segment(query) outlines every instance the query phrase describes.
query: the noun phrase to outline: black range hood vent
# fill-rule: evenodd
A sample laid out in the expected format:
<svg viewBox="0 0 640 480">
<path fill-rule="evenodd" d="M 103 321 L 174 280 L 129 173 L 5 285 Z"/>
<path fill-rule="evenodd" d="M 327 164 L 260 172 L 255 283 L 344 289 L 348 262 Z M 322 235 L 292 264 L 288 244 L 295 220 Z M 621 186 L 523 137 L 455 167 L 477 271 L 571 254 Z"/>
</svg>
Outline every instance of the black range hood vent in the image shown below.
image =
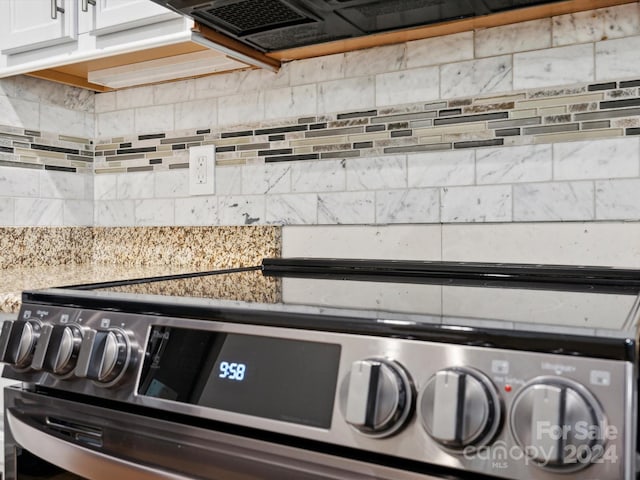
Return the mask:
<svg viewBox="0 0 640 480">
<path fill-rule="evenodd" d="M 265 31 L 295 26 L 317 21 L 306 14 L 279 0 L 244 0 L 239 2 L 224 4 L 198 12 L 198 17 L 205 19 L 209 22 L 224 26 L 238 36 L 244 36 Z"/>
</svg>

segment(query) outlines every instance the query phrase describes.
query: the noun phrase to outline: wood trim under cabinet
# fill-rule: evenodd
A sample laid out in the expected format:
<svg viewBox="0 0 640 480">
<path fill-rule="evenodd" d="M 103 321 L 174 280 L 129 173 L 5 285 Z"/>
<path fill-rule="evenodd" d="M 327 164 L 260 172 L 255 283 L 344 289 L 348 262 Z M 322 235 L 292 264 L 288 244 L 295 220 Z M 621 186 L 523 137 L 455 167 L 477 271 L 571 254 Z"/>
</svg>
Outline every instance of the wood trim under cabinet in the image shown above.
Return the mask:
<svg viewBox="0 0 640 480">
<path fill-rule="evenodd" d="M 101 93 L 113 91 L 111 88 L 89 82 L 86 77 L 80 77 L 53 69 L 46 69 L 24 74 L 26 75 L 63 84 L 92 90 L 96 92 Z"/>
</svg>

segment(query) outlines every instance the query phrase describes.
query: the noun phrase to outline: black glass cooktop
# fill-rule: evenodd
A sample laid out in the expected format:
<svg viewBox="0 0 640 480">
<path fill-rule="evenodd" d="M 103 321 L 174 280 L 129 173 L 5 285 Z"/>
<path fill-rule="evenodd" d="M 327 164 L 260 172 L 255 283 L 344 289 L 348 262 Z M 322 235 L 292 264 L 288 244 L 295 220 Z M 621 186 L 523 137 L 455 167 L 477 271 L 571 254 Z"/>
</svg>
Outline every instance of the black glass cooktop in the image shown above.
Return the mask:
<svg viewBox="0 0 640 480">
<path fill-rule="evenodd" d="M 435 322 L 444 317 L 456 317 L 456 324 L 464 324 L 465 318 L 474 326 L 491 326 L 492 321 L 534 324 L 544 330 L 548 325 L 594 329 L 628 330 L 636 324 L 640 286 L 640 270 L 612 268 L 482 263 L 422 262 L 377 260 L 295 259 L 265 259 L 260 266 L 76 286 L 68 288 L 91 291 L 187 298 L 199 298 L 273 304 L 291 304 L 385 312 L 408 316 L 417 315 L 433 317 Z"/>
</svg>

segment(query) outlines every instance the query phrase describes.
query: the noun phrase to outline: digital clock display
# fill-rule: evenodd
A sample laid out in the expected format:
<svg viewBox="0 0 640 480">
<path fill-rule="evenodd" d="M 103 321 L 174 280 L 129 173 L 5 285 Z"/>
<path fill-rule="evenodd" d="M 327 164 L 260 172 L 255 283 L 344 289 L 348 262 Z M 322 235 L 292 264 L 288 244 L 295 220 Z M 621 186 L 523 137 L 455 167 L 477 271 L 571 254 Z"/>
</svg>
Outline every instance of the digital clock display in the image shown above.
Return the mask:
<svg viewBox="0 0 640 480">
<path fill-rule="evenodd" d="M 246 368 L 246 364 L 233 362 L 221 361 L 219 367 L 219 373 L 218 377 L 220 378 L 238 381 L 243 381 L 245 377 Z"/>
<path fill-rule="evenodd" d="M 230 333 L 210 332 L 168 327 L 153 327 L 142 375 L 139 394 L 228 411 L 324 428 L 330 428 L 336 389 L 340 350 L 340 345 L 326 343 Z"/>
</svg>

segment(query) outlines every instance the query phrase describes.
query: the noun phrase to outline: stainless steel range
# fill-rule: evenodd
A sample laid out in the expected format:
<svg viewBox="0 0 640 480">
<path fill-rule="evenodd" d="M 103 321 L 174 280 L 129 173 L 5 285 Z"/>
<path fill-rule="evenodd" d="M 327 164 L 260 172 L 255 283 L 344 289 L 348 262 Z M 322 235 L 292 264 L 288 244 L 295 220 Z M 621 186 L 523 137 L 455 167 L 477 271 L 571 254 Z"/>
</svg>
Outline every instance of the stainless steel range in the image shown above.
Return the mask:
<svg viewBox="0 0 640 480">
<path fill-rule="evenodd" d="M 6 478 L 28 478 L 36 469 L 41 478 L 55 478 L 63 472 L 94 480 L 119 478 L 216 479 L 519 479 L 636 479 L 638 298 L 640 271 L 618 269 L 529 265 L 305 259 L 266 259 L 260 267 L 25 292 L 18 319 L 2 323 L 0 358 L 6 365 L 2 376 L 22 381 L 21 386 L 5 390 Z"/>
</svg>

